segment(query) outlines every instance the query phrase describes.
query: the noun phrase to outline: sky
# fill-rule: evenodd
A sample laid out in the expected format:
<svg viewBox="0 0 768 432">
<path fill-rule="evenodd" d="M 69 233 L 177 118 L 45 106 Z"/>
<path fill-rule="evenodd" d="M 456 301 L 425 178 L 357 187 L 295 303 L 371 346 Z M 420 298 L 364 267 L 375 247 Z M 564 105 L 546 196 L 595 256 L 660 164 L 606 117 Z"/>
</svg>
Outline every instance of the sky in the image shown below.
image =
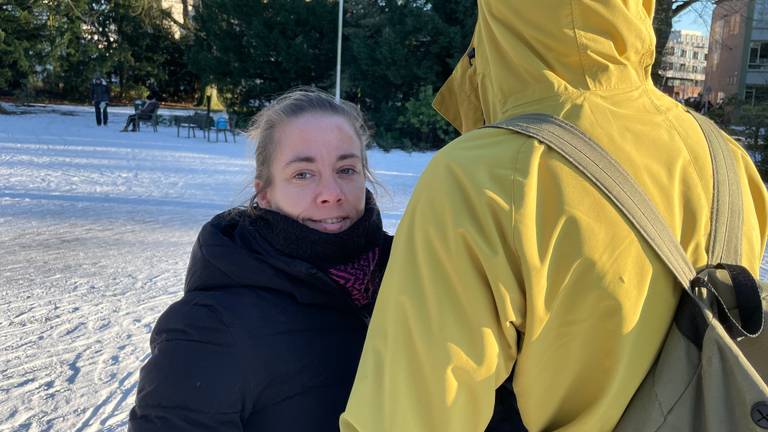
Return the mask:
<svg viewBox="0 0 768 432">
<path fill-rule="evenodd" d="M 712 13 L 714 6 L 708 1 L 701 1 L 700 4 L 693 5 L 673 20 L 673 29 L 680 30 L 693 30 L 698 31 L 705 35 L 708 35 L 711 22 Z"/>
</svg>

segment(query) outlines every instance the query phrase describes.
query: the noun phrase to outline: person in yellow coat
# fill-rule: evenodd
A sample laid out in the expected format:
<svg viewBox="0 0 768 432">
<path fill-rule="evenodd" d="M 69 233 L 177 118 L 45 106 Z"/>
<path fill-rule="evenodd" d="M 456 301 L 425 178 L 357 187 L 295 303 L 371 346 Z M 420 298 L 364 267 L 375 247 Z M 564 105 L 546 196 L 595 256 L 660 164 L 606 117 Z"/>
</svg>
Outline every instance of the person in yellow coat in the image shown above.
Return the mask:
<svg viewBox="0 0 768 432">
<path fill-rule="evenodd" d="M 419 181 L 398 230 L 350 400 L 339 424 L 343 432 L 407 431 L 462 432 L 493 430 L 495 420 L 518 414 L 528 431 L 611 431 L 652 364 L 663 342 L 681 292 L 672 274 L 608 199 L 585 177 L 551 149 L 532 138 L 502 130 L 478 128 L 522 113 L 543 112 L 571 121 L 593 138 L 629 172 L 656 206 L 696 267 L 706 264 L 713 187 L 712 169 L 705 139 L 696 122 L 681 105 L 654 88 L 650 78 L 655 42 L 652 26 L 653 1 L 478 0 L 478 20 L 470 48 L 436 98 L 435 107 L 464 134 L 436 154 Z M 765 187 L 747 153 L 732 140 L 744 205 L 742 264 L 757 275 L 768 232 L 768 204 Z M 506 406 L 513 389 L 518 404 Z"/>
</svg>

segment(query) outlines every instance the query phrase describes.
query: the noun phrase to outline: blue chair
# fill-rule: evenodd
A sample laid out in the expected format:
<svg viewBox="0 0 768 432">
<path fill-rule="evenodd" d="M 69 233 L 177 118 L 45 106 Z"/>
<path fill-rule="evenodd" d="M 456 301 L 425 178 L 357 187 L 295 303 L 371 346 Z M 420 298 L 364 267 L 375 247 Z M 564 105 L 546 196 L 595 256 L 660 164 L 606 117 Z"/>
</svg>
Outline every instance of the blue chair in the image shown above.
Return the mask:
<svg viewBox="0 0 768 432">
<path fill-rule="evenodd" d="M 220 141 L 219 140 L 219 132 L 223 133 L 225 142 L 228 142 L 227 137 L 227 131 L 231 134 L 234 142 L 236 143 L 236 137 L 235 139 L 236 132 L 234 128 L 234 123 L 236 118 L 236 114 L 229 114 L 229 117 L 218 117 L 215 122 L 214 127 L 216 134 L 216 142 Z"/>
</svg>

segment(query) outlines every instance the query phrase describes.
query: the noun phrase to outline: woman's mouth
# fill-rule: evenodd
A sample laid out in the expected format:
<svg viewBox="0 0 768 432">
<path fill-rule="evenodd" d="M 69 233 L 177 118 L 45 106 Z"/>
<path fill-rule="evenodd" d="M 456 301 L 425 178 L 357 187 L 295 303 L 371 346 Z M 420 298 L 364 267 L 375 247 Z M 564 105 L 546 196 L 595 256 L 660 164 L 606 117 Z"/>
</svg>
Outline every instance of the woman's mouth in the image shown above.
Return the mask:
<svg viewBox="0 0 768 432">
<path fill-rule="evenodd" d="M 312 228 L 323 232 L 332 233 L 336 233 L 342 231 L 348 227 L 348 217 L 332 217 L 334 218 L 314 219 L 304 219 L 304 223 Z"/>
</svg>

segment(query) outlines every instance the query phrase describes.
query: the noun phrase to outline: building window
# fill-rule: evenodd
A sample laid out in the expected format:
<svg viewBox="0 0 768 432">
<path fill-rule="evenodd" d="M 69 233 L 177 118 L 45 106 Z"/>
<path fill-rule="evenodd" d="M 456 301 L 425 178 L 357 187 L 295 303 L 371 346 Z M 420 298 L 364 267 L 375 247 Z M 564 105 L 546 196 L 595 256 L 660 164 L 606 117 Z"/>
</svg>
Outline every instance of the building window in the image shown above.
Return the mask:
<svg viewBox="0 0 768 432">
<path fill-rule="evenodd" d="M 748 86 L 746 89 L 745 100 L 752 105 L 768 102 L 768 86 Z"/>
<path fill-rule="evenodd" d="M 751 88 L 748 88 L 747 90 L 746 88 L 744 100 L 748 103 L 749 103 L 753 106 L 754 105 L 755 97 L 755 89 Z"/>
<path fill-rule="evenodd" d="M 753 41 L 750 45 L 750 49 L 748 65 L 748 69 L 768 69 L 768 41 Z"/>
<path fill-rule="evenodd" d="M 680 52 L 680 57 L 685 58 L 686 58 L 687 54 L 687 53 L 685 49 L 681 49 Z"/>
<path fill-rule="evenodd" d="M 700 54 L 696 51 L 693 51 L 692 55 L 693 59 L 694 60 L 698 60 L 698 54 Z"/>
</svg>

